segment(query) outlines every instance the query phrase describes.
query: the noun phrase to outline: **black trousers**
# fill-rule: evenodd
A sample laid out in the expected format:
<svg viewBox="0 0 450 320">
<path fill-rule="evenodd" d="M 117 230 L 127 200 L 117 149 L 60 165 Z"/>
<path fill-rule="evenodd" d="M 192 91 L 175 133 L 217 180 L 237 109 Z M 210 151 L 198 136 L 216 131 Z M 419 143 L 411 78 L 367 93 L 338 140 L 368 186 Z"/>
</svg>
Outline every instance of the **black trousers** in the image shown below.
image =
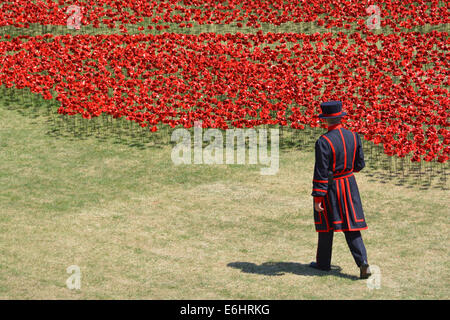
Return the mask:
<svg viewBox="0 0 450 320">
<path fill-rule="evenodd" d="M 318 232 L 318 245 L 317 249 L 316 262 L 320 267 L 329 268 L 331 264 L 332 248 L 333 239 L 334 231 L 328 232 Z M 353 257 L 358 267 L 364 262 L 368 263 L 367 262 L 367 254 L 366 249 L 363 242 L 360 231 L 344 231 L 346 241 Z"/>
</svg>

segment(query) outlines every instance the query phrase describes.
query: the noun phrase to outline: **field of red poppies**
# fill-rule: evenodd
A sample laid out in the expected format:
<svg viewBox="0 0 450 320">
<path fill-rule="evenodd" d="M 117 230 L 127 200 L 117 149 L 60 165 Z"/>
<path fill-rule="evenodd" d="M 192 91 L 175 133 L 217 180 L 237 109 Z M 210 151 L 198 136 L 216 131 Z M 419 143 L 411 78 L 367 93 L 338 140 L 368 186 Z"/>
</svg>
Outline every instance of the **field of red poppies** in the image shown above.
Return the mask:
<svg viewBox="0 0 450 320">
<path fill-rule="evenodd" d="M 320 126 L 317 116 L 320 102 L 331 99 L 343 101 L 348 116 L 345 126 L 362 134 L 366 140 L 383 145 L 385 154 L 418 161 L 447 162 L 450 150 L 450 134 L 448 129 L 449 101 L 449 40 L 447 32 L 399 32 L 399 27 L 408 29 L 422 25 L 438 25 L 448 23 L 449 4 L 437 1 L 407 2 L 395 4 L 390 1 L 379 1 L 381 20 L 380 27 L 391 26 L 395 33 L 372 32 L 366 23 L 373 17 L 367 6 L 357 1 L 270 1 L 112 1 L 106 0 L 94 3 L 90 1 L 17 1 L 13 4 L 3 3 L 1 7 L 0 26 L 16 26 L 15 34 L 1 34 L 0 45 L 0 83 L 3 87 L 28 88 L 31 92 L 59 102 L 58 113 L 66 115 L 81 114 L 86 120 L 105 114 L 135 122 L 153 132 L 166 125 L 174 128 L 180 126 L 191 127 L 196 120 L 202 120 L 205 127 L 222 128 L 279 125 L 297 129 Z M 127 35 L 124 24 L 138 24 L 151 17 L 149 28 L 165 29 L 164 23 L 178 23 L 182 27 L 205 24 L 245 24 L 257 28 L 260 22 L 278 25 L 288 22 L 300 23 L 305 21 L 335 29 L 350 24 L 359 26 L 353 33 L 334 32 L 305 34 L 292 32 L 282 33 L 262 32 L 226 34 L 206 33 L 193 34 L 172 33 Z M 98 28 L 115 28 L 118 22 L 121 33 L 105 34 L 20 35 L 20 29 L 43 25 L 72 25 L 72 29 L 82 29 L 86 24 Z M 79 25 L 74 27 L 70 7 L 78 6 Z M 141 24 L 137 30 L 145 30 Z"/>
<path fill-rule="evenodd" d="M 449 114 L 449 1 L 268 0 L 79 0 L 16 0 L 0 2 L 0 244 L 0 299 L 362 299 L 448 299 L 448 284 L 441 276 L 448 273 L 449 240 L 446 213 L 448 206 L 448 170 L 450 151 Z M 314 163 L 314 141 L 327 129 L 319 119 L 321 101 L 342 100 L 345 113 L 344 126 L 361 134 L 367 168 L 356 175 L 369 227 L 363 235 L 371 265 L 380 269 L 381 287 L 374 288 L 360 278 L 344 238 L 335 236 L 332 263 L 337 268 L 327 275 L 308 267 L 316 254 L 317 237 L 312 218 L 311 179 Z M 170 135 L 178 128 L 192 128 L 199 119 L 205 129 L 254 128 L 280 128 L 279 172 L 274 175 L 260 175 L 261 164 L 176 165 L 170 160 L 174 150 Z M 81 272 L 81 288 L 70 288 L 72 266 Z"/>
<path fill-rule="evenodd" d="M 294 0 L 290 1 L 280 0 L 267 1 L 263 0 L 256 1 L 242 0 L 161 0 L 157 1 L 135 0 L 103 0 L 99 1 L 77 0 L 17 0 L 13 2 L 3 4 L 0 14 L 0 26 L 11 25 L 28 28 L 33 23 L 49 25 L 65 25 L 68 18 L 67 13 L 74 15 L 76 10 L 68 9 L 72 4 L 79 7 L 81 25 L 92 25 L 97 28 L 103 25 L 113 28 L 119 25 L 140 23 L 149 18 L 153 24 L 175 23 L 182 27 L 191 27 L 195 24 L 235 24 L 239 27 L 246 26 L 256 28 L 261 27 L 261 23 L 268 23 L 278 25 L 288 22 L 314 22 L 329 28 L 336 27 L 350 29 L 352 24 L 357 24 L 360 30 L 364 30 L 364 19 L 369 15 L 382 15 L 384 19 L 380 23 L 382 27 L 389 26 L 398 31 L 402 28 L 409 28 L 426 24 L 435 25 L 449 23 L 449 3 L 442 1 L 420 1 L 406 0 L 401 2 L 386 0 L 379 0 L 373 3 L 368 3 L 360 1 Z M 167 29 L 168 25 L 163 26 L 159 25 L 158 29 Z M 380 9 L 369 8 L 375 5 Z M 150 30 L 155 26 L 149 26 Z"/>
</svg>

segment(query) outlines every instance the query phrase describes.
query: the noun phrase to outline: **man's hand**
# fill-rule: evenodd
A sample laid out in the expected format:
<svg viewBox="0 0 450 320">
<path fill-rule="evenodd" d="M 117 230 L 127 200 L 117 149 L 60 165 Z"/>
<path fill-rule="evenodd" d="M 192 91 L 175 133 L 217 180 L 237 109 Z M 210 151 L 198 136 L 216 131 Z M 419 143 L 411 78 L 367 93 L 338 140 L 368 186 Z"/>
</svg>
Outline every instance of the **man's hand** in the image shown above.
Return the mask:
<svg viewBox="0 0 450 320">
<path fill-rule="evenodd" d="M 321 202 L 315 202 L 314 205 L 314 209 L 319 212 L 322 212 L 324 209 Z"/>
</svg>

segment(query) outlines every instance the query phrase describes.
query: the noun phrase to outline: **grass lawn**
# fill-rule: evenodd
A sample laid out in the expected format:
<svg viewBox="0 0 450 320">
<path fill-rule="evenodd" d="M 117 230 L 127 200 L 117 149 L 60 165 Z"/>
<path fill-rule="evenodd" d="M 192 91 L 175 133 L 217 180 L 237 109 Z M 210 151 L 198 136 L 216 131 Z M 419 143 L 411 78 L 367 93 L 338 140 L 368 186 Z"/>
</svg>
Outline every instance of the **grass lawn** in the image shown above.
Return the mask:
<svg viewBox="0 0 450 320">
<path fill-rule="evenodd" d="M 306 266 L 315 259 L 317 235 L 314 229 L 311 192 L 314 155 L 311 149 L 281 149 L 279 170 L 276 175 L 260 176 L 260 165 L 173 165 L 170 144 L 148 146 L 137 136 L 106 138 L 109 134 L 76 135 L 50 116 L 39 115 L 21 105 L 9 106 L 4 97 L 0 97 L 0 299 L 446 299 L 450 298 L 449 255 L 449 191 L 434 180 L 428 188 L 397 183 L 367 168 L 356 175 L 369 229 L 362 232 L 370 263 L 379 267 L 381 272 L 381 289 L 368 289 L 366 281 L 358 279 L 359 273 L 342 234 L 335 234 L 332 264 L 341 268 L 328 274 L 313 270 Z M 194 34 L 201 32 L 255 32 L 259 29 L 213 25 L 189 29 L 174 27 L 167 31 Z M 263 32 L 337 32 L 304 24 L 288 24 L 278 27 L 262 24 Z M 2 28 L 3 33 L 36 35 L 44 32 L 67 34 L 67 27 L 35 27 L 28 29 Z M 81 290 L 69 290 L 65 284 L 69 275 L 65 270 L 72 265 L 80 266 L 81 273 Z M 420 32 L 446 29 L 443 25 L 416 28 Z M 88 26 L 71 34 L 104 32 Z M 132 26 L 129 33 L 136 33 L 137 26 Z M 145 33 L 162 34 L 154 29 Z"/>
<path fill-rule="evenodd" d="M 369 290 L 365 280 L 358 280 L 359 272 L 341 234 L 335 236 L 332 264 L 342 269 L 328 274 L 312 270 L 306 266 L 315 258 L 317 235 L 314 229 L 312 209 L 311 184 L 314 155 L 311 150 L 280 149 L 280 167 L 277 175 L 267 176 L 260 175 L 260 165 L 174 165 L 171 160 L 171 145 L 147 147 L 91 136 L 81 137 L 53 134 L 55 124 L 43 116 L 31 116 L 0 104 L 0 299 L 424 299 L 448 299 L 450 286 L 449 269 L 449 192 L 436 187 L 421 190 L 373 179 L 369 171 L 356 174 L 369 229 L 363 233 L 370 263 L 379 266 L 381 273 L 381 288 Z M 66 268 L 77 264 L 81 271 L 81 290 L 69 290 L 66 286 Z"/>
</svg>

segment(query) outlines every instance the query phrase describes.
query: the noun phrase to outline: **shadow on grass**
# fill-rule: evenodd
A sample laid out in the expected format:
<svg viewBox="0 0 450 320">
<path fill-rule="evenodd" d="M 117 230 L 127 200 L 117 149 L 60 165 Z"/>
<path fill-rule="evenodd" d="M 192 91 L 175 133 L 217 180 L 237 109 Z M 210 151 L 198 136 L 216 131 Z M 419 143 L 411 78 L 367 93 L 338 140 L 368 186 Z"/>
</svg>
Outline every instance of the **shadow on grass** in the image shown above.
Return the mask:
<svg viewBox="0 0 450 320">
<path fill-rule="evenodd" d="M 91 138 L 95 139 L 100 143 L 111 143 L 115 145 L 124 145 L 132 148 L 136 148 L 141 150 L 148 149 L 161 149 L 168 144 L 164 139 L 159 139 L 156 137 L 147 136 L 144 138 L 139 136 L 133 131 L 128 132 L 124 129 L 119 133 L 117 128 L 113 129 L 107 126 L 100 124 L 96 124 L 95 130 L 92 126 L 88 128 L 81 126 L 72 126 L 69 124 L 62 125 L 54 120 L 49 118 L 47 121 L 48 130 L 46 132 L 47 135 L 55 139 L 65 139 L 69 141 L 76 141 L 87 140 Z"/>
<path fill-rule="evenodd" d="M 241 269 L 242 272 L 269 276 L 281 276 L 287 273 L 291 273 L 296 275 L 309 276 L 326 276 L 330 275 L 342 278 L 353 280 L 359 280 L 359 277 L 353 275 L 349 275 L 341 272 L 341 268 L 337 266 L 331 266 L 331 271 L 322 271 L 309 267 L 309 264 L 305 264 L 294 262 L 266 262 L 259 265 L 249 262 L 231 262 L 226 266 L 237 269 Z"/>
<path fill-rule="evenodd" d="M 123 145 L 141 150 L 148 149 L 161 149 L 168 145 L 174 145 L 170 140 L 173 129 L 163 128 L 154 133 L 149 133 L 147 129 L 142 129 L 136 124 L 127 121 L 112 119 L 106 116 L 87 121 L 79 116 L 64 117 L 56 113 L 56 102 L 50 102 L 40 98 L 35 101 L 22 97 L 23 104 L 19 103 L 18 97 L 27 93 L 18 92 L 15 96 L 10 93 L 0 97 L 0 106 L 12 111 L 18 112 L 21 116 L 33 119 L 32 124 L 39 125 L 44 121 L 47 126 L 47 135 L 55 139 L 66 139 L 70 141 L 79 141 L 94 137 L 100 143 L 108 142 L 117 145 Z M 446 168 L 425 168 L 405 164 L 401 161 L 401 165 L 395 161 L 394 168 L 390 166 L 392 159 L 384 158 L 382 154 L 367 158 L 364 174 L 369 177 L 368 181 L 381 183 L 385 185 L 391 184 L 412 189 L 427 190 L 431 189 L 438 190 L 449 190 Z M 286 128 L 280 130 L 279 148 L 285 152 L 289 150 L 301 150 L 305 152 L 314 152 L 315 142 L 324 129 L 307 127 L 301 130 Z M 365 149 L 365 154 L 377 153 L 382 151 L 371 151 L 366 142 Z"/>
</svg>

